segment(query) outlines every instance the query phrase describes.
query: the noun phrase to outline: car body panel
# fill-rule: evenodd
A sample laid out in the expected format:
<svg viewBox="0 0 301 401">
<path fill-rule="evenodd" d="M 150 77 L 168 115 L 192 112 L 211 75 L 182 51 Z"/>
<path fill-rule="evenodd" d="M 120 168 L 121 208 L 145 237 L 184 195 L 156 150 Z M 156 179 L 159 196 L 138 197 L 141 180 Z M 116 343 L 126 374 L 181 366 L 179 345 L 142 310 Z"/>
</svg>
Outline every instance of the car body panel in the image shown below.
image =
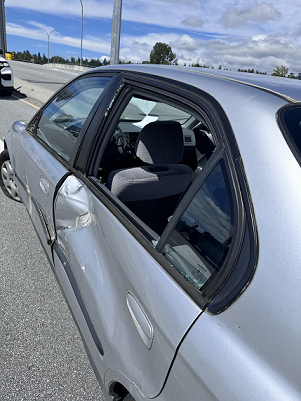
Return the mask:
<svg viewBox="0 0 301 401">
<path fill-rule="evenodd" d="M 12 163 L 19 186 L 20 196 L 28 212 L 37 231 L 39 237 L 47 253 L 51 260 L 51 250 L 49 243 L 55 234 L 53 218 L 53 199 L 56 186 L 61 179 L 67 172 L 66 168 L 60 163 L 42 146 L 37 146 L 37 141 L 25 131 L 24 127 L 17 132 L 12 130 L 7 133 L 6 141 L 9 152 L 12 156 Z M 8 137 L 12 136 L 13 140 Z"/>
<path fill-rule="evenodd" d="M 279 235 L 272 248 L 269 239 L 271 231 L 267 232 L 260 239 L 261 251 L 255 276 L 248 288 L 234 304 L 221 314 L 214 316 L 203 314 L 191 329 L 181 346 L 162 395 L 162 400 L 168 400 L 178 396 L 180 400 L 185 393 L 187 400 L 194 400 L 197 395 L 203 400 L 218 400 L 222 399 L 241 400 L 263 399 L 268 400 L 299 400 L 301 392 L 300 377 L 300 331 L 299 308 L 301 297 L 294 284 L 300 282 L 301 277 L 298 260 L 300 260 L 300 235 L 289 244 L 283 239 L 291 237 L 286 225 L 283 221 L 288 217 L 283 214 L 283 219 L 277 220 Z M 271 253 L 277 256 L 278 262 L 271 264 Z M 300 218 L 296 217 L 295 225 L 300 225 Z"/>
<path fill-rule="evenodd" d="M 277 95 L 293 99 L 296 101 L 301 101 L 301 81 L 297 79 L 290 79 L 279 77 L 245 73 L 194 67 L 173 66 L 161 65 L 133 64 L 131 65 L 108 66 L 97 68 L 103 70 L 111 70 L 115 68 L 120 71 L 128 71 L 133 74 L 138 73 L 149 74 L 155 77 L 171 79 L 176 81 L 194 86 L 196 88 L 201 88 L 211 94 L 218 100 L 220 95 L 225 94 L 223 86 L 226 82 L 230 83 L 232 97 L 226 92 L 229 102 L 235 101 L 236 95 L 236 90 L 242 89 L 243 91 L 247 87 L 254 87 L 262 91 L 268 91 Z"/>
<path fill-rule="evenodd" d="M 67 257 L 79 289 L 98 336 L 103 345 L 103 353 L 106 359 L 107 368 L 117 368 L 128 377 L 127 387 L 131 382 L 147 397 L 153 398 L 161 391 L 176 350 L 187 330 L 202 311 L 166 273 L 103 205 L 95 196 L 90 193 L 85 185 L 73 176 L 69 176 L 59 190 L 55 204 L 55 214 L 58 241 Z M 149 342 L 144 340 L 148 336 Z"/>
</svg>

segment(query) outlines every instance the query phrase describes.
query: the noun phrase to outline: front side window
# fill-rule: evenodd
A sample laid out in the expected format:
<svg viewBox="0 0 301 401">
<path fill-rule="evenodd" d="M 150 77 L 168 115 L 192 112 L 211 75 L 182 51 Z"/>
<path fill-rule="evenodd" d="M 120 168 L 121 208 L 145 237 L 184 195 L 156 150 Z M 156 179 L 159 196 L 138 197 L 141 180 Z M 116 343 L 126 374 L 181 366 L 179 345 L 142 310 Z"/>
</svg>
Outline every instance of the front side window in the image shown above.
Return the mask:
<svg viewBox="0 0 301 401">
<path fill-rule="evenodd" d="M 216 165 L 204 182 L 186 210 L 182 215 L 168 239 L 162 251 L 163 254 L 167 259 L 185 278 L 189 282 L 198 290 L 202 291 L 212 280 L 220 270 L 229 252 L 234 232 L 234 224 L 233 201 L 224 163 L 221 159 Z"/>
<path fill-rule="evenodd" d="M 65 160 L 69 161 L 71 153 L 76 142 L 81 129 L 94 105 L 111 78 L 101 77 L 85 77 L 73 83 L 68 87 L 61 91 L 48 107 L 44 110 L 38 125 L 36 135 L 53 150 Z"/>
</svg>

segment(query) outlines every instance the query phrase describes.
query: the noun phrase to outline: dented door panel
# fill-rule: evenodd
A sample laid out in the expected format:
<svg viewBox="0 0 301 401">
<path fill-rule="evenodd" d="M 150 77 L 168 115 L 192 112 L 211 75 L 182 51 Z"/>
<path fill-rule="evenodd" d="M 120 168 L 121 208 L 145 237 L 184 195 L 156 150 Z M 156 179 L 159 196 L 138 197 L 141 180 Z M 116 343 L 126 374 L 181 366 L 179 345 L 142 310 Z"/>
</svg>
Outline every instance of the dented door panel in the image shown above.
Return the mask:
<svg viewBox="0 0 301 401">
<path fill-rule="evenodd" d="M 178 346 L 184 335 L 201 311 L 170 278 L 145 250 L 87 188 L 80 180 L 70 175 L 59 190 L 55 203 L 55 219 L 57 230 L 57 241 L 64 253 L 76 282 L 77 287 L 93 326 L 102 345 L 105 368 L 112 368 L 121 372 L 130 381 L 124 386 L 134 386 L 147 397 L 155 397 L 160 392 Z"/>
</svg>

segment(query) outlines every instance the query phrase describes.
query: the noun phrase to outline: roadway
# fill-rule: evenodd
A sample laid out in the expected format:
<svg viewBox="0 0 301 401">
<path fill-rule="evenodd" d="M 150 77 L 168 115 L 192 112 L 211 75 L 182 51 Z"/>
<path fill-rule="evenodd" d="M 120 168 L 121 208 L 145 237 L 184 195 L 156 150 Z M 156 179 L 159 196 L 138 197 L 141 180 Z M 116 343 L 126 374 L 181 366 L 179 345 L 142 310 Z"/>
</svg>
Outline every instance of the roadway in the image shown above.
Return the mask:
<svg viewBox="0 0 301 401">
<path fill-rule="evenodd" d="M 15 78 L 15 84 L 14 86 L 17 91 L 38 102 L 43 103 L 57 90 L 64 84 L 76 76 L 81 72 L 48 67 L 47 65 L 41 65 L 15 61 L 10 61 L 10 62 Z"/>
<path fill-rule="evenodd" d="M 65 400 L 92 401 L 104 400 L 103 396 L 87 357 L 80 336 L 39 242 L 25 209 L 22 204 L 11 201 L 0 190 L 0 211 L 1 215 L 0 234 L 1 241 L 0 252 L 0 380 L 0 401 L 42 400 L 65 401 Z M 16 92 L 10 97 L 0 96 L 1 118 L 0 139 L 2 139 L 14 120 L 28 121 L 46 99 L 42 100 L 25 97 L 20 93 Z M 51 71 L 39 66 L 26 65 L 26 71 L 14 62 L 13 67 L 17 82 L 25 87 L 31 84 L 52 92 L 77 74 L 69 72 Z"/>
</svg>

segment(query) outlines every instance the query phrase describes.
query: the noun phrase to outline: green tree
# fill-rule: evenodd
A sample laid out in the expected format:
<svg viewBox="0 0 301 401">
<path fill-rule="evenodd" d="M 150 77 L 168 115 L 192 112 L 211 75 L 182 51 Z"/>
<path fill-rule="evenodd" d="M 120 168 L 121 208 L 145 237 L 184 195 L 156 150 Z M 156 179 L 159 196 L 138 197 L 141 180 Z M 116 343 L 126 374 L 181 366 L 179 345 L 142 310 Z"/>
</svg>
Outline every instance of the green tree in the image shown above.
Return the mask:
<svg viewBox="0 0 301 401">
<path fill-rule="evenodd" d="M 293 79 L 295 79 L 296 78 L 293 72 L 290 72 L 287 77 Z"/>
<path fill-rule="evenodd" d="M 278 66 L 277 65 L 275 69 L 273 69 L 274 72 L 270 75 L 275 76 L 286 77 L 287 73 L 288 75 L 289 68 L 283 65 L 279 66 L 281 67 Z"/>
<path fill-rule="evenodd" d="M 161 42 L 157 42 L 151 51 L 150 56 L 150 63 L 153 64 L 166 64 L 164 65 L 176 64 L 177 62 L 176 58 L 176 54 L 172 52 L 172 50 L 170 46 L 166 44 Z"/>
</svg>

